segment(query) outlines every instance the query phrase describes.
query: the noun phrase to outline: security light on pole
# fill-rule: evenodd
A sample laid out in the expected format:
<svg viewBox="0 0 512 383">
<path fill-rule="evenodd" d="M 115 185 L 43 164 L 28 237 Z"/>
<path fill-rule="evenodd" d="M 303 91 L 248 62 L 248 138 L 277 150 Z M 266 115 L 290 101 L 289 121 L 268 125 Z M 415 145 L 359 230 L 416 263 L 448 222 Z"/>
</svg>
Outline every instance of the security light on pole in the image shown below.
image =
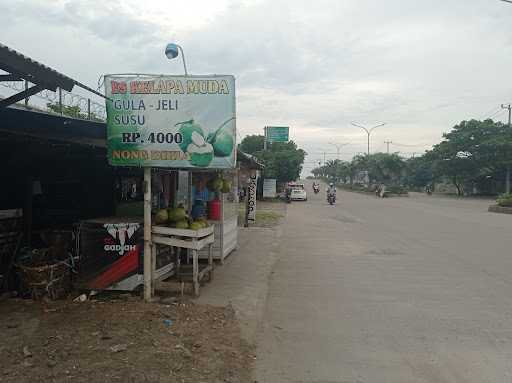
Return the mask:
<svg viewBox="0 0 512 383">
<path fill-rule="evenodd" d="M 185 76 L 188 76 L 185 57 L 182 47 L 180 45 L 173 43 L 168 43 L 165 49 L 165 54 L 168 59 L 171 60 L 175 58 L 181 53 L 181 55 L 183 63 L 184 68 Z"/>
</svg>

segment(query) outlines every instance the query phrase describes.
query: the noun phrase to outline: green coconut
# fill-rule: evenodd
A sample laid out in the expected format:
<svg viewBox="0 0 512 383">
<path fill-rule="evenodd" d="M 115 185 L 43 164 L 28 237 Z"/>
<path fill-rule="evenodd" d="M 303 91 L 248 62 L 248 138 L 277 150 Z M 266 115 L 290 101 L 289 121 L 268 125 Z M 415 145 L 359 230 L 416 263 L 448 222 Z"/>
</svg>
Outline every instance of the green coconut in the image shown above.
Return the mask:
<svg viewBox="0 0 512 383">
<path fill-rule="evenodd" d="M 223 186 L 223 179 L 219 177 L 212 182 L 213 191 L 221 191 L 221 190 Z"/>
<path fill-rule="evenodd" d="M 167 222 L 169 218 L 167 209 L 161 209 L 159 210 L 158 210 L 155 216 L 155 223 L 158 224 L 162 224 Z"/>
<path fill-rule="evenodd" d="M 181 229 L 187 229 L 189 228 L 189 224 L 187 220 L 181 220 L 177 222 L 176 223 L 176 228 Z"/>
<path fill-rule="evenodd" d="M 193 222 L 199 223 L 202 227 L 203 228 L 204 228 L 208 227 L 208 223 L 205 218 L 202 217 L 197 219 Z"/>
<path fill-rule="evenodd" d="M 231 181 L 227 180 L 223 180 L 223 182 L 221 190 L 222 193 L 227 193 L 231 191 L 232 185 Z"/>
<path fill-rule="evenodd" d="M 200 222 L 195 222 L 191 223 L 189 228 L 192 230 L 199 230 L 203 228 L 203 224 Z"/>
<path fill-rule="evenodd" d="M 181 126 L 178 131 L 182 136 L 182 141 L 179 145 L 182 151 L 186 152 L 188 147 L 192 141 L 192 134 L 195 132 L 204 138 L 204 133 L 203 128 L 192 120 L 187 121 L 176 124 Z"/>
<path fill-rule="evenodd" d="M 229 131 L 222 130 L 215 136 L 210 138 L 214 141 L 208 141 L 213 145 L 214 151 L 215 156 L 220 157 L 226 157 L 230 156 L 233 150 L 234 145 L 234 141 L 232 136 Z"/>
<path fill-rule="evenodd" d="M 176 208 L 172 208 L 168 209 L 168 220 L 174 222 L 176 222 L 184 220 L 187 218 L 187 214 L 184 208 L 182 207 L 178 207 Z"/>
</svg>

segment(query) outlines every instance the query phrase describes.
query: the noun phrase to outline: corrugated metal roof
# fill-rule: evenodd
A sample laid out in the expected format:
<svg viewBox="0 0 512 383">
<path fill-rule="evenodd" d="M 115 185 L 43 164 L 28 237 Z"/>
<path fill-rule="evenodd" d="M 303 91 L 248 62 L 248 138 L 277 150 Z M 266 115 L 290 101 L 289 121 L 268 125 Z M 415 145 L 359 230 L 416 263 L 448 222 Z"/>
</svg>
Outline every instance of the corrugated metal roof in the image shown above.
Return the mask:
<svg viewBox="0 0 512 383">
<path fill-rule="evenodd" d="M 252 167 L 256 169 L 260 169 L 260 170 L 264 168 L 264 164 L 259 161 L 256 157 L 250 154 L 244 152 L 239 149 L 237 149 L 237 156 L 239 161 L 249 163 Z"/>
<path fill-rule="evenodd" d="M 41 63 L 30 58 L 0 43 L 0 69 L 17 76 L 23 79 L 39 85 L 43 85 L 48 89 L 55 91 L 59 87 L 70 92 L 75 84 L 74 80 Z"/>
</svg>

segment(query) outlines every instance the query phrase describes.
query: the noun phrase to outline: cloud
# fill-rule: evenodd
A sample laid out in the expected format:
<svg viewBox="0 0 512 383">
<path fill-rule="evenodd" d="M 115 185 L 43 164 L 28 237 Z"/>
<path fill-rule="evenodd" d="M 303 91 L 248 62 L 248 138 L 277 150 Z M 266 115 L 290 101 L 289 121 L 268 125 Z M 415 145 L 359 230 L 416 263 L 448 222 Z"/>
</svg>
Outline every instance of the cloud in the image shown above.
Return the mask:
<svg viewBox="0 0 512 383">
<path fill-rule="evenodd" d="M 141 1 L 59 0 L 11 0 L 0 3 L 0 15 L 5 43 L 93 86 L 101 73 L 120 72 L 182 73 L 181 60 L 167 61 L 163 55 L 163 46 L 173 39 L 185 47 L 189 69 L 193 73 L 228 73 L 237 76 L 238 124 L 243 134 L 261 133 L 264 125 L 289 125 L 294 138 L 310 152 L 319 151 L 332 139 L 353 141 L 348 152 L 365 151 L 365 137 L 349 124 L 354 120 L 369 124 L 384 121 L 388 124 L 375 133 L 375 150 L 385 138 L 406 144 L 435 143 L 442 133 L 464 118 L 481 117 L 487 110 L 511 99 L 507 77 L 508 69 L 512 65 L 511 6 L 498 1 L 476 0 L 433 0 L 429 1 L 377 0 L 318 0 L 314 2 L 304 0 L 208 1 Z"/>
</svg>

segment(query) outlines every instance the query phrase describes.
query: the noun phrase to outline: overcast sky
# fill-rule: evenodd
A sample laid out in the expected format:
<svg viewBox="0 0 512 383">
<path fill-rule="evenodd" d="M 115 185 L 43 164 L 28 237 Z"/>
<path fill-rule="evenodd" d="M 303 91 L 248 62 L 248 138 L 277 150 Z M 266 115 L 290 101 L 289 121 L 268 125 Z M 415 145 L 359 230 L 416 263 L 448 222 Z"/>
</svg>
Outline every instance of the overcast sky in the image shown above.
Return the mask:
<svg viewBox="0 0 512 383">
<path fill-rule="evenodd" d="M 498 0 L 237 0 L 122 0 L 0 0 L 0 42 L 95 88 L 100 75 L 105 73 L 136 72 L 182 74 L 181 60 L 168 61 L 163 53 L 166 42 L 175 41 L 184 46 L 189 72 L 196 74 L 235 74 L 237 81 L 239 135 L 262 134 L 264 125 L 289 125 L 293 139 L 309 153 L 306 167 L 310 168 L 317 159 L 323 159 L 322 151 L 332 153 L 337 150 L 328 142 L 351 143 L 342 149 L 342 158 L 349 159 L 354 153 L 366 151 L 366 137 L 363 131 L 350 125 L 353 120 L 369 126 L 386 121 L 386 126 L 376 129 L 372 138 L 372 150 L 385 150 L 384 139 L 396 142 L 389 149 L 407 154 L 422 151 L 440 140 L 442 134 L 462 119 L 489 117 L 497 112 L 500 104 L 512 101 L 510 70 L 512 66 L 512 5 Z M 506 113 L 500 112 L 494 118 L 505 119 Z"/>
</svg>

